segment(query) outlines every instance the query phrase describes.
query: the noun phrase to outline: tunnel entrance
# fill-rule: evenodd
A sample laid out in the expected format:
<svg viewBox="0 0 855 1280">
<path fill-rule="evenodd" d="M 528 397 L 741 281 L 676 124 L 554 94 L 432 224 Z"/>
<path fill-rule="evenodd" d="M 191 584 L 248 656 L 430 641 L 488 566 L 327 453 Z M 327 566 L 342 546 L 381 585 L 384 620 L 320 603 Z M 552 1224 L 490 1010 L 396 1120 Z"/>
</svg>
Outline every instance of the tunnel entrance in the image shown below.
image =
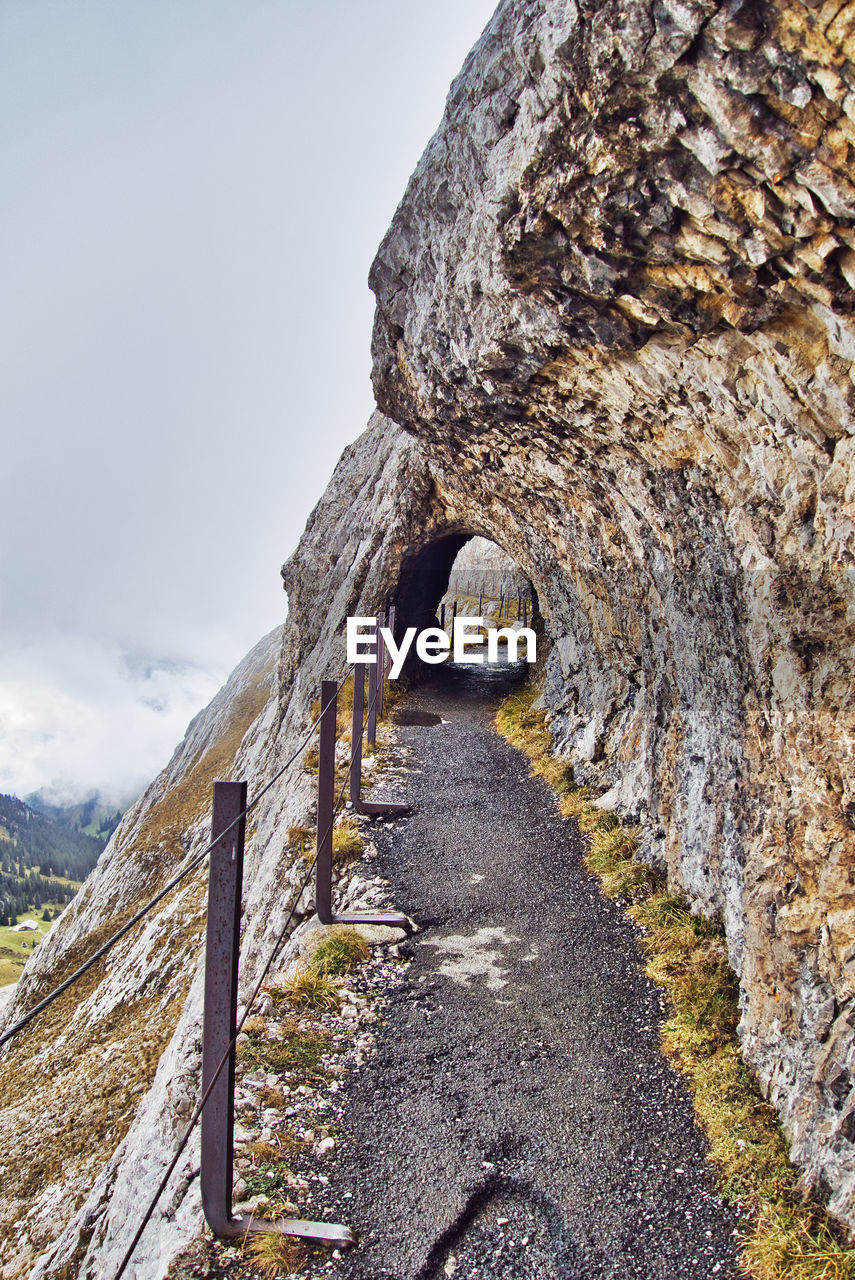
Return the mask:
<svg viewBox="0 0 855 1280">
<path fill-rule="evenodd" d="M 534 594 L 531 584 L 512 558 L 495 543 L 476 535 L 465 543 L 456 556 L 449 575 L 448 583 L 437 609 L 441 626 L 447 625 L 455 615 L 473 617 L 482 615 L 488 627 L 513 627 L 517 624 L 528 625 L 532 618 Z"/>
<path fill-rule="evenodd" d="M 483 618 L 484 661 L 476 666 L 456 664 L 452 657 L 438 666 L 428 666 L 411 653 L 401 674 L 406 683 L 421 682 L 428 678 L 468 678 L 481 679 L 499 676 L 499 667 L 506 679 L 513 674 L 523 678 L 527 670 L 526 645 L 521 645 L 522 658 L 509 663 L 508 647 L 503 641 L 494 648 L 488 641 L 489 632 L 516 631 L 526 627 L 543 634 L 536 594 L 528 577 L 510 555 L 490 539 L 465 532 L 447 535 L 407 555 L 402 563 L 398 587 L 393 602 L 396 608 L 395 633 L 398 640 L 409 626 L 423 629 L 437 626 L 451 636 L 456 618 Z M 487 661 L 487 647 L 493 651 L 493 661 Z"/>
</svg>

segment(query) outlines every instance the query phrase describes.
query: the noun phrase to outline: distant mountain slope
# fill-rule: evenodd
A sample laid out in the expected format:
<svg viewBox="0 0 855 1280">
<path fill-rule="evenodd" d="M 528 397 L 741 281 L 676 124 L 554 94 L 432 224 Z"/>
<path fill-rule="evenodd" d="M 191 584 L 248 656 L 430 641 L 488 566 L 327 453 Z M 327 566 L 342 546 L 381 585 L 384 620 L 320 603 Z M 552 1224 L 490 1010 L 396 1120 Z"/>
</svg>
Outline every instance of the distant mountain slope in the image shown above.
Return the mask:
<svg viewBox="0 0 855 1280">
<path fill-rule="evenodd" d="M 56 820 L 60 824 L 99 838 L 104 845 L 118 825 L 124 812 L 137 798 L 133 794 L 119 806 L 107 803 L 99 791 L 95 790 L 85 800 L 70 804 L 56 803 L 55 798 L 49 790 L 43 789 L 23 797 L 29 807 L 45 817 Z"/>
<path fill-rule="evenodd" d="M 148 1168 L 161 1170 L 173 1147 L 164 1126 L 171 1126 L 171 1099 L 177 1076 L 194 1072 L 201 1019 L 208 869 L 198 866 L 139 927 L 132 930 L 91 973 L 92 981 L 79 983 L 42 1013 L 30 1033 L 16 1037 L 0 1057 L 0 1151 L 15 1151 L 14 1169 L 7 1159 L 0 1181 L 0 1275 L 18 1277 L 112 1275 L 127 1245 L 127 1231 L 149 1189 Z M 279 626 L 254 647 L 206 709 L 196 715 L 170 761 L 128 812 L 86 882 L 49 933 L 34 949 L 0 1018 L 0 1026 L 27 1011 L 209 842 L 213 780 L 246 778 L 251 796 L 257 796 L 275 768 L 274 743 L 280 717 L 278 687 L 283 631 Z M 256 958 L 285 919 L 306 864 L 288 843 L 289 826 L 306 823 L 313 801 L 313 776 L 298 767 L 287 773 L 288 787 L 271 793 L 249 822 L 243 908 L 249 924 L 241 943 L 242 975 L 251 979 Z M 158 1215 L 144 1243 L 156 1251 L 149 1270 L 138 1252 L 133 1269 L 138 1280 L 163 1280 L 170 1257 L 196 1234 L 201 1213 L 196 1177 L 184 1205 L 168 1204 L 169 1223 Z M 286 759 L 306 733 L 318 676 L 310 670 L 287 724 Z M 333 669 L 326 648 L 319 656 L 321 675 Z M 57 1261 L 35 1259 L 56 1248 Z M 76 1217 L 87 1217 L 82 1233 Z"/>
<path fill-rule="evenodd" d="M 0 916 L 12 917 L 45 904 L 70 901 L 77 885 L 83 881 L 95 865 L 106 843 L 106 838 L 87 835 L 77 828 L 38 812 L 19 798 L 11 795 L 0 795 Z M 56 877 L 71 881 L 74 885 L 58 884 Z"/>
</svg>

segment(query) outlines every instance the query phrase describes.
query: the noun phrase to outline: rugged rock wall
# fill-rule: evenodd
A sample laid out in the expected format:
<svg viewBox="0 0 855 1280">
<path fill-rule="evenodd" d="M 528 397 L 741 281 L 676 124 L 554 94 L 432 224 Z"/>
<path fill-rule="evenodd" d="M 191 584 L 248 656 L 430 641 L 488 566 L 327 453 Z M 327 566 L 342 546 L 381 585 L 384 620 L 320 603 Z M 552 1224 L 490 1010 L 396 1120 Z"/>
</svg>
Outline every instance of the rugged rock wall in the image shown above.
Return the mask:
<svg viewBox="0 0 855 1280">
<path fill-rule="evenodd" d="M 376 259 L 375 389 L 379 407 L 425 443 L 433 466 L 450 474 L 534 582 L 555 645 L 547 694 L 560 740 L 584 776 L 609 788 L 608 801 L 643 820 L 648 851 L 704 911 L 723 916 L 742 988 L 744 1049 L 780 1112 L 811 1181 L 830 1184 L 835 1211 L 855 1225 L 855 1095 L 852 1090 L 855 975 L 853 733 L 853 355 L 855 8 L 852 3 L 556 2 L 503 3 L 452 89 L 443 125 L 427 149 Z"/>
<path fill-rule="evenodd" d="M 321 679 L 342 670 L 344 619 L 397 601 L 401 626 L 429 620 L 465 538 L 477 533 L 498 542 L 532 582 L 551 645 L 546 695 L 561 748 L 610 803 L 641 822 L 646 851 L 703 910 L 723 917 L 742 988 L 744 1050 L 780 1111 L 810 1181 L 829 1185 L 834 1211 L 855 1227 L 853 823 L 853 388 L 851 119 L 855 102 L 855 7 L 619 0 L 582 7 L 564 0 L 503 3 L 452 89 L 445 119 L 416 172 L 376 262 L 375 388 L 383 412 L 344 456 L 285 573 L 290 609 L 274 683 L 269 645 L 252 655 L 121 828 L 83 892 L 27 972 L 11 1016 L 65 972 L 206 840 L 209 780 L 231 769 L 256 791 L 296 746 Z M 197 1085 L 203 881 L 194 879 L 61 1007 L 60 1017 L 4 1055 L 0 1090 L 10 1088 L 9 1132 L 28 1131 L 28 1159 L 4 1162 L 3 1275 L 62 1276 L 109 1276 L 122 1254 L 140 1206 L 161 1175 Z M 295 867 L 284 832 L 311 808 L 309 779 L 291 772 L 266 795 L 248 852 L 243 980 L 247 985 L 295 895 Z M 168 1260 L 201 1225 L 193 1147 L 140 1249 L 136 1280 L 162 1280 Z M 51 1082 L 59 1100 L 51 1115 L 78 1106 L 59 1143 L 35 1120 Z"/>
</svg>

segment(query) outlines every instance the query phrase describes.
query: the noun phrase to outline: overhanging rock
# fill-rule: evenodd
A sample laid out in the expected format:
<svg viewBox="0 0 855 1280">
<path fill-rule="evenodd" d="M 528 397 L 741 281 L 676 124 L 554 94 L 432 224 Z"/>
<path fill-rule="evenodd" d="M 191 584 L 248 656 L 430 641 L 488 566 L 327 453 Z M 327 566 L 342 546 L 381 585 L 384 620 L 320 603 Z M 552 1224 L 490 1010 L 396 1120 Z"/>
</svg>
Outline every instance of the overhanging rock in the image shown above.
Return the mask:
<svg viewBox="0 0 855 1280">
<path fill-rule="evenodd" d="M 832 1210 L 855 1227 L 855 884 L 853 600 L 855 276 L 855 38 L 851 8 L 836 4 L 576 2 L 503 3 L 452 88 L 444 120 L 415 173 L 375 262 L 374 386 L 380 408 L 420 440 L 458 498 L 476 507 L 534 582 L 554 646 L 547 697 L 560 741 L 582 776 L 609 788 L 611 802 L 644 822 L 647 849 L 702 911 L 723 917 L 742 992 L 744 1049 L 779 1112 L 810 1182 L 832 1188 Z"/>
</svg>

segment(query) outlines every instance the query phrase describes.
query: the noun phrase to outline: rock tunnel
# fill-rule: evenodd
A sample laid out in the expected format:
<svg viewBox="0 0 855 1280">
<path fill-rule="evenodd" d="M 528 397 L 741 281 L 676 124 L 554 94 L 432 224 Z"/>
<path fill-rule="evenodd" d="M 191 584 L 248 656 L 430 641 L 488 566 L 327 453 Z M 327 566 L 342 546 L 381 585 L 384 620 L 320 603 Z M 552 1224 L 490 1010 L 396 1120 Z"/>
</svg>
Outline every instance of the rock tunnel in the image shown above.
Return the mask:
<svg viewBox="0 0 855 1280">
<path fill-rule="evenodd" d="M 542 627 L 536 592 L 522 569 L 496 543 L 473 532 L 445 534 L 407 553 L 401 561 L 399 577 L 390 601 L 396 611 L 395 632 L 398 640 L 407 627 L 425 628 L 439 623 L 441 602 L 445 603 L 445 626 L 450 626 L 455 573 L 468 576 L 469 582 L 460 585 L 473 586 L 477 595 L 480 587 L 492 615 L 496 612 L 502 590 L 511 591 L 511 586 L 525 593 L 527 617 L 532 626 Z M 411 662 L 406 670 L 410 679 L 419 677 L 419 664 Z M 508 581 L 502 586 L 502 572 L 490 566 L 501 563 Z M 475 547 L 475 555 L 469 560 L 460 554 Z"/>
<path fill-rule="evenodd" d="M 779 1112 L 810 1183 L 832 1188 L 832 1209 L 851 1223 L 855 1214 L 853 884 L 854 502 L 852 264 L 855 259 L 850 104 L 842 31 L 803 5 L 701 7 L 668 19 L 636 3 L 607 7 L 593 23 L 584 11 L 545 3 L 525 28 L 518 7 L 504 3 L 450 96 L 443 125 L 422 159 L 371 270 L 377 302 L 372 352 L 377 415 L 368 435 L 389 442 L 373 488 L 385 532 L 359 590 L 375 602 L 426 555 L 445 564 L 453 549 L 418 552 L 436 539 L 474 529 L 507 549 L 535 587 L 549 646 L 543 692 L 558 750 L 607 803 L 640 827 L 642 857 L 662 868 L 698 911 L 722 920 L 741 989 L 743 1051 Z M 341 473 L 368 474 L 355 455 Z"/>
</svg>

